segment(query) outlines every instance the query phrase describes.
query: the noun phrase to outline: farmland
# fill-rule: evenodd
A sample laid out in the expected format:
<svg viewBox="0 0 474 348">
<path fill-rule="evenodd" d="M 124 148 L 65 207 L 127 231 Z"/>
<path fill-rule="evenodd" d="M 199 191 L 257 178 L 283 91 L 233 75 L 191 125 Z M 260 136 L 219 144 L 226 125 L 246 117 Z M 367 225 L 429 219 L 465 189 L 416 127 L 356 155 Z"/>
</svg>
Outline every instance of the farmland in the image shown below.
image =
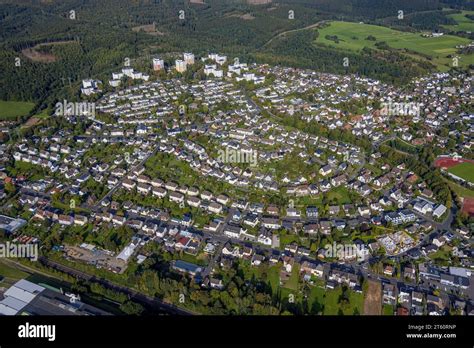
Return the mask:
<svg viewBox="0 0 474 348">
<path fill-rule="evenodd" d="M 451 62 L 451 58 L 448 56 L 455 54 L 457 45 L 465 45 L 471 42 L 467 39 L 450 35 L 446 35 L 439 37 L 423 37 L 421 33 L 412 33 L 399 31 L 380 26 L 349 22 L 336 21 L 331 22 L 329 26 L 319 30 L 319 35 L 315 43 L 322 44 L 351 51 L 359 51 L 366 47 L 377 49 L 377 43 L 385 42 L 391 48 L 405 51 L 409 55 L 417 59 L 428 59 L 441 70 L 446 70 Z M 459 66 L 465 66 L 473 61 L 472 55 L 460 55 Z"/>
<path fill-rule="evenodd" d="M 444 25 L 443 27 L 449 30 L 458 31 L 469 31 L 473 32 L 474 30 L 474 21 L 465 16 L 468 15 L 474 15 L 474 11 L 462 11 L 461 13 L 448 15 L 448 17 L 449 17 L 455 20 L 458 24 L 456 25 Z"/>
</svg>

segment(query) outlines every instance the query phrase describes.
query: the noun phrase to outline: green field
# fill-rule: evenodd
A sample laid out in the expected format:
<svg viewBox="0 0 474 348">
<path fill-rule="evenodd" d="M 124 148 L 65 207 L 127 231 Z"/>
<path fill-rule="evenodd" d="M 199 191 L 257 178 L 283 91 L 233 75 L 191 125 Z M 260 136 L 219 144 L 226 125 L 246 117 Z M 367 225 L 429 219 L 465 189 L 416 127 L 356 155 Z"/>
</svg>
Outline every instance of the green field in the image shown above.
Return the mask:
<svg viewBox="0 0 474 348">
<path fill-rule="evenodd" d="M 445 182 L 447 182 L 451 190 L 455 192 L 458 196 L 463 197 L 469 197 L 474 198 L 474 190 L 471 190 L 460 185 L 452 181 L 445 179 Z"/>
<path fill-rule="evenodd" d="M 27 278 L 30 274 L 19 269 L 15 268 L 15 266 L 5 261 L 0 261 L 0 287 L 8 287 L 12 285 L 17 281 L 21 279 Z"/>
<path fill-rule="evenodd" d="M 456 54 L 456 46 L 469 44 L 471 40 L 451 35 L 446 35 L 439 37 L 422 37 L 420 33 L 412 33 L 399 31 L 381 26 L 339 21 L 334 21 L 328 26 L 319 30 L 319 35 L 315 42 L 352 51 L 358 51 L 366 47 L 377 49 L 376 43 L 382 41 L 392 48 L 399 49 L 406 49 L 413 52 L 406 52 L 411 56 L 417 59 L 426 59 L 426 55 L 432 58 L 431 62 L 436 65 L 440 70 L 446 70 L 453 61 L 447 56 Z M 465 66 L 474 62 L 474 55 L 459 55 L 459 66 Z M 375 41 L 367 40 L 368 35 L 375 37 Z M 333 39 L 337 36 L 337 42 Z"/>
<path fill-rule="evenodd" d="M 309 307 L 311 308 L 314 306 L 322 311 L 324 315 L 336 315 L 340 314 L 340 309 L 344 315 L 363 314 L 363 295 L 349 290 L 349 300 L 347 304 L 339 303 L 339 298 L 342 293 L 342 288 L 340 287 L 330 290 L 318 287 L 313 287 L 309 299 Z"/>
<path fill-rule="evenodd" d="M 443 27 L 449 30 L 458 31 L 469 31 L 474 32 L 474 21 L 466 17 L 466 15 L 474 15 L 474 11 L 462 11 L 462 13 L 448 15 L 446 16 L 453 19 L 459 24 L 455 25 L 443 25 Z"/>
<path fill-rule="evenodd" d="M 0 120 L 13 120 L 20 116 L 24 116 L 28 114 L 34 106 L 34 103 L 26 102 L 2 101 L 0 101 Z"/>
<path fill-rule="evenodd" d="M 449 172 L 468 181 L 472 183 L 474 183 L 474 164 L 466 162 L 455 165 L 447 170 Z"/>
<path fill-rule="evenodd" d="M 394 315 L 394 307 L 392 305 L 388 305 L 387 304 L 383 305 L 383 315 L 389 316 Z"/>
</svg>

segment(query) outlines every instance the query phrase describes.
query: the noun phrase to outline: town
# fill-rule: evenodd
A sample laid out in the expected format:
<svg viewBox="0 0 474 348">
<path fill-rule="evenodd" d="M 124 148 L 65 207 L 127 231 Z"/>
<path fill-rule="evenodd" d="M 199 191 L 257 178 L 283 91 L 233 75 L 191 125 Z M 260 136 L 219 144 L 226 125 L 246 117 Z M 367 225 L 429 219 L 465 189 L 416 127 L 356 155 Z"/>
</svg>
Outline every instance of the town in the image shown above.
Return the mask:
<svg viewBox="0 0 474 348">
<path fill-rule="evenodd" d="M 153 272 L 152 262 L 169 265 L 168 272 L 160 272 L 160 277 L 182 277 L 209 294 L 231 290 L 236 269 L 247 282 L 262 280 L 279 299 L 291 313 L 293 303 L 310 303 L 306 314 L 474 315 L 472 235 L 474 202 L 461 194 L 474 185 L 468 176 L 451 172 L 445 161 L 473 168 L 472 151 L 472 76 L 464 73 L 436 73 L 415 80 L 403 89 L 361 76 L 328 74 L 304 69 L 241 62 L 236 58 L 214 53 L 199 58 L 188 52 L 172 59 L 150 58 L 148 71 L 137 71 L 130 62 L 104 82 L 91 77 L 82 81 L 81 100 L 58 102 L 54 115 L 31 128 L 29 135 L 1 145 L 1 227 L 13 241 L 40 244 L 43 256 L 56 263 L 114 279 L 132 279 L 145 270 Z M 166 301 L 195 311 L 197 299 L 179 298 L 185 293 L 165 294 Z M 432 158 L 440 163 L 436 176 L 426 162 Z M 454 198 L 442 186 L 456 187 Z M 139 290 L 152 290 L 146 283 Z M 420 155 L 420 148 L 429 149 Z"/>
</svg>

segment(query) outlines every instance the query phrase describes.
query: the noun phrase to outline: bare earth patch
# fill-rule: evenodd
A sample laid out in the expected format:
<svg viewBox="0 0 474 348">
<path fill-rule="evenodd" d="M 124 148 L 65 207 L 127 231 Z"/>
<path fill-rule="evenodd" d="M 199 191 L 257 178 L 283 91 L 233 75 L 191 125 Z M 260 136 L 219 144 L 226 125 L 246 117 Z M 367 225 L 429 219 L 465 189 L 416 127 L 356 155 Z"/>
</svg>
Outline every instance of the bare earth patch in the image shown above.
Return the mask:
<svg viewBox="0 0 474 348">
<path fill-rule="evenodd" d="M 41 119 L 37 117 L 30 117 L 22 126 L 22 128 L 28 128 L 34 126 L 35 126 L 41 122 Z"/>
<path fill-rule="evenodd" d="M 368 290 L 367 290 L 364 302 L 364 315 L 381 315 L 382 310 L 382 306 L 381 295 L 382 297 L 381 283 L 370 280 L 368 282 Z"/>
<path fill-rule="evenodd" d="M 31 60 L 36 62 L 47 63 L 51 63 L 56 61 L 58 59 L 53 54 L 45 53 L 36 51 L 34 48 L 30 48 L 22 50 L 22 54 Z"/>
<path fill-rule="evenodd" d="M 202 0 L 190 0 L 190 3 L 195 4 L 204 4 L 206 3 Z"/>
<path fill-rule="evenodd" d="M 21 50 L 22 54 L 31 60 L 36 62 L 45 63 L 51 63 L 57 61 L 57 57 L 50 53 L 38 51 L 41 47 L 57 45 L 72 43 L 76 41 L 57 41 L 59 42 L 42 43 L 38 44 L 33 47 Z"/>
<path fill-rule="evenodd" d="M 272 2 L 272 0 L 247 0 L 248 3 L 252 5 L 257 5 L 268 4 Z"/>
<path fill-rule="evenodd" d="M 235 17 L 245 20 L 251 20 L 255 19 L 255 17 L 248 13 L 246 14 L 241 15 L 239 14 L 233 14 L 228 17 Z"/>
<path fill-rule="evenodd" d="M 164 33 L 157 30 L 155 24 L 150 24 L 146 25 L 136 26 L 132 28 L 132 31 L 136 32 L 140 32 L 141 31 L 153 36 L 163 36 L 164 34 Z"/>
</svg>

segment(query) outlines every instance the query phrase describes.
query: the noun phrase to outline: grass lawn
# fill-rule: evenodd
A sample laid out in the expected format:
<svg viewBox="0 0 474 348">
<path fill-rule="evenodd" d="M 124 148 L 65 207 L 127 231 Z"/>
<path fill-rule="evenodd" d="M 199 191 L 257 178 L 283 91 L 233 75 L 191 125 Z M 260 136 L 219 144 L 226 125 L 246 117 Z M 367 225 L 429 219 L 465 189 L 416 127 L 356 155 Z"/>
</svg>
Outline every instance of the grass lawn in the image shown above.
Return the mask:
<svg viewBox="0 0 474 348">
<path fill-rule="evenodd" d="M 382 311 L 383 315 L 391 316 L 394 315 L 394 307 L 391 305 L 385 305 L 387 304 L 383 305 L 383 309 Z"/>
<path fill-rule="evenodd" d="M 474 183 L 474 164 L 468 162 L 464 162 L 456 165 L 448 169 L 448 172 L 453 174 L 466 180 L 472 183 Z"/>
<path fill-rule="evenodd" d="M 272 289 L 272 293 L 275 294 L 277 292 L 280 285 L 280 274 L 281 264 L 279 263 L 270 267 L 269 267 L 267 275 L 267 280 L 270 284 Z"/>
<path fill-rule="evenodd" d="M 0 276 L 4 277 L 5 278 L 2 282 L 8 281 L 11 283 L 13 283 L 21 279 L 23 279 L 29 276 L 30 276 L 30 274 L 21 270 L 20 270 L 9 264 L 0 261 Z"/>
<path fill-rule="evenodd" d="M 437 251 L 430 255 L 429 256 L 432 260 L 449 261 L 451 258 L 450 250 L 445 246 L 443 246 Z"/>
<path fill-rule="evenodd" d="M 299 241 L 299 237 L 295 234 L 294 234 L 287 232 L 281 232 L 280 235 L 280 249 L 284 249 L 286 245 L 290 244 L 294 242 L 298 242 Z"/>
<path fill-rule="evenodd" d="M 341 308 L 343 315 L 354 315 L 354 312 L 361 314 L 363 313 L 363 303 L 364 299 L 362 294 L 349 290 L 349 300 L 347 305 L 342 305 L 339 303 L 339 298 L 342 293 L 342 286 L 332 290 L 328 290 L 318 287 L 313 287 L 311 291 L 311 295 L 309 299 L 309 304 L 310 308 L 315 307 L 320 309 L 320 306 L 324 306 L 323 315 L 338 315 Z"/>
<path fill-rule="evenodd" d="M 443 27 L 449 30 L 458 31 L 469 31 L 474 32 L 474 21 L 465 16 L 468 15 L 474 15 L 474 11 L 462 11 L 461 13 L 448 15 L 446 16 L 453 19 L 459 24 L 455 25 L 443 25 Z"/>
<path fill-rule="evenodd" d="M 463 197 L 469 197 L 474 198 L 474 190 L 469 189 L 462 186 L 458 184 L 451 181 L 445 180 L 448 184 L 451 190 L 453 190 L 458 196 Z"/>
<path fill-rule="evenodd" d="M 299 278 L 299 272 L 300 268 L 297 264 L 293 267 L 291 275 L 287 282 L 284 284 L 284 288 L 291 290 L 297 291 L 298 290 Z"/>
<path fill-rule="evenodd" d="M 326 292 L 326 291 L 324 287 L 315 286 L 311 288 L 311 292 L 309 297 L 308 300 L 308 306 L 314 314 L 318 313 L 323 311 L 325 301 L 324 296 Z"/>
<path fill-rule="evenodd" d="M 422 37 L 420 33 L 412 33 L 399 31 L 381 26 L 339 21 L 334 21 L 328 26 L 319 30 L 319 35 L 315 43 L 322 43 L 330 46 L 352 51 L 359 51 L 366 47 L 376 49 L 375 43 L 384 41 L 390 48 L 401 49 L 406 49 L 410 50 L 409 54 L 417 53 L 416 58 L 425 60 L 425 55 L 431 56 L 433 64 L 437 65 L 439 69 L 446 70 L 452 61 L 448 56 L 457 53 L 456 45 L 467 45 L 471 40 L 451 35 L 446 35 L 439 37 Z M 471 63 L 474 57 L 466 55 L 460 55 L 459 66 L 466 66 Z M 376 41 L 366 40 L 369 35 L 375 36 Z M 325 36 L 337 37 L 338 42 Z"/>
<path fill-rule="evenodd" d="M 24 116 L 28 114 L 34 106 L 36 104 L 29 102 L 3 101 L 0 101 L 0 120 L 13 120 L 20 116 Z"/>
<path fill-rule="evenodd" d="M 339 186 L 339 187 L 332 189 L 326 193 L 327 195 L 328 201 L 333 202 L 331 201 L 336 201 L 338 205 L 339 204 L 347 204 L 352 202 L 350 196 L 349 197 L 349 192 L 347 188 L 343 186 Z"/>
</svg>

